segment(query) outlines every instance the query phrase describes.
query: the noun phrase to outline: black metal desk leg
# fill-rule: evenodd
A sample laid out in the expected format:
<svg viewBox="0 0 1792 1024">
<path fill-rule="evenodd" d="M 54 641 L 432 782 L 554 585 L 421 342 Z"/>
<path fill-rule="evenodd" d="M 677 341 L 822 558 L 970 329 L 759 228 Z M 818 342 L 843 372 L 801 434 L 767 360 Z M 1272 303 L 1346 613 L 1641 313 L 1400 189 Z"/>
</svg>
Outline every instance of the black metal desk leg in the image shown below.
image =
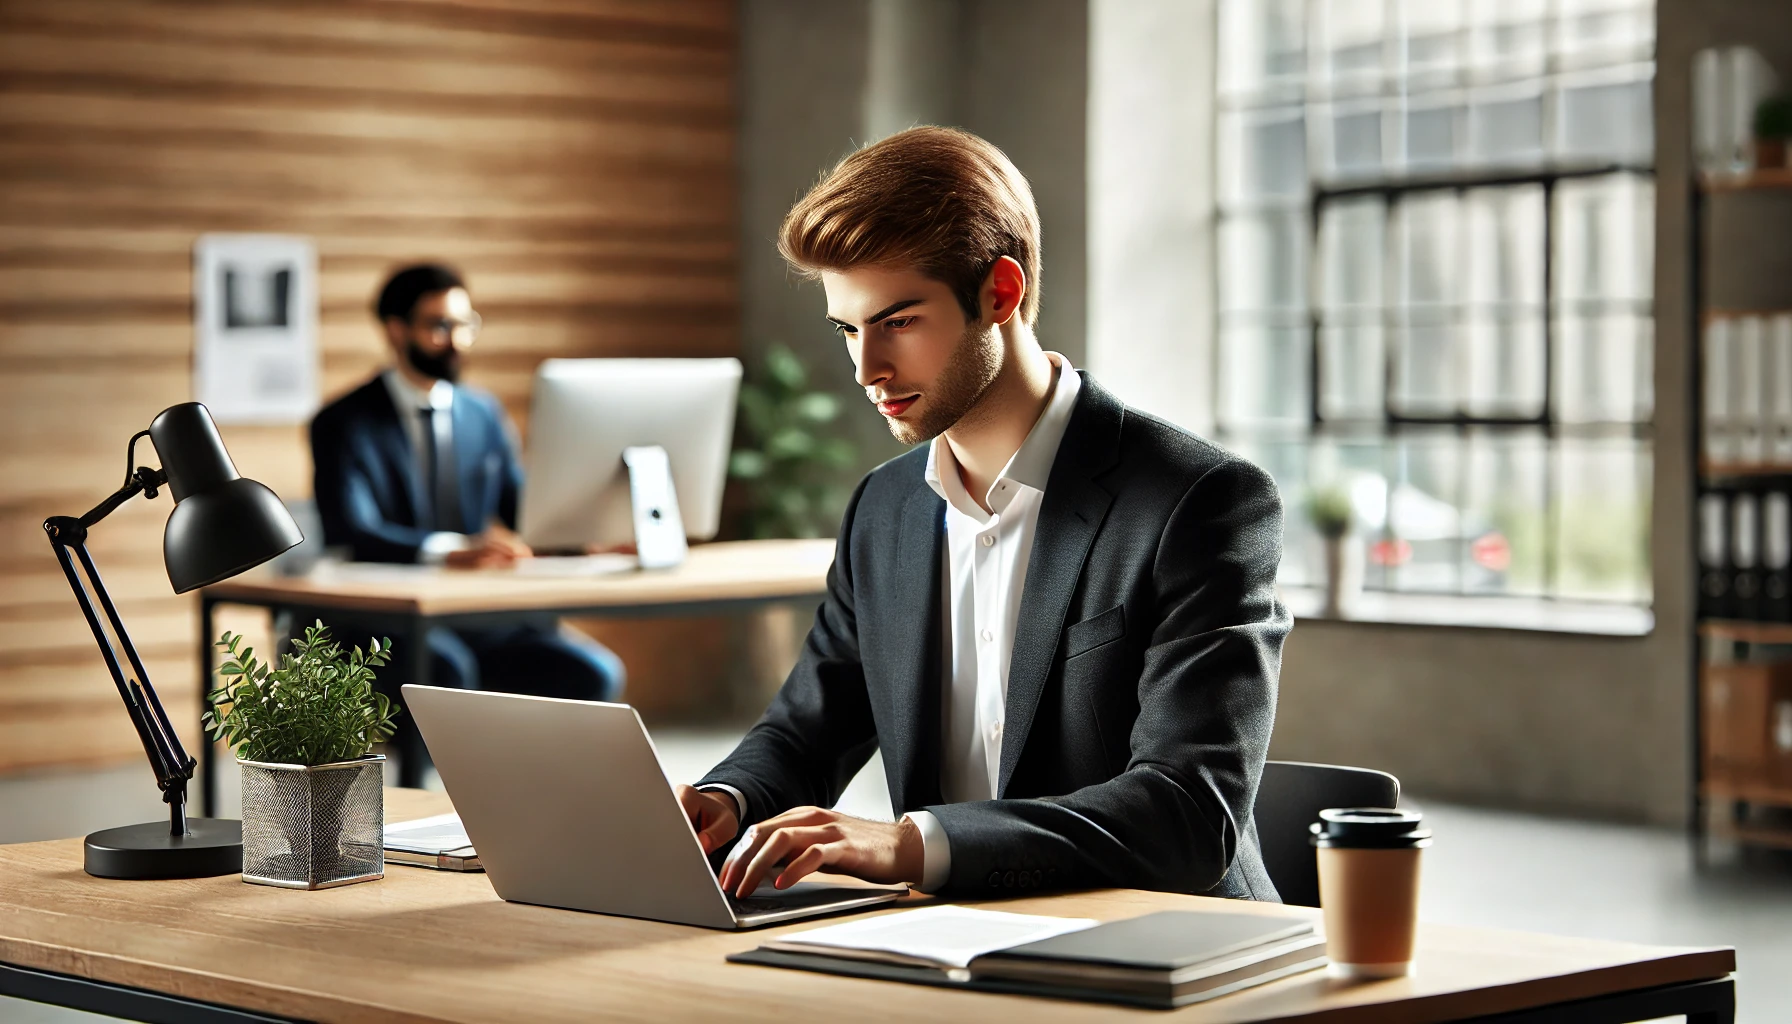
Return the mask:
<svg viewBox="0 0 1792 1024">
<path fill-rule="evenodd" d="M 421 788 L 423 779 L 423 752 L 426 747 L 414 722 L 401 729 L 401 733 L 408 741 L 402 745 L 399 767 L 399 786 L 406 788 Z M 409 618 L 409 659 L 411 682 L 418 685 L 428 685 L 430 681 L 430 654 L 427 647 L 428 622 L 420 615 Z"/>
<path fill-rule="evenodd" d="M 216 755 L 215 745 L 204 730 L 204 714 L 207 707 L 207 694 L 211 691 L 212 659 L 212 636 L 215 605 L 213 599 L 202 592 L 200 596 L 199 639 L 198 659 L 200 724 L 198 742 L 201 752 L 200 759 L 202 807 L 203 817 L 214 818 L 217 812 Z"/>
</svg>

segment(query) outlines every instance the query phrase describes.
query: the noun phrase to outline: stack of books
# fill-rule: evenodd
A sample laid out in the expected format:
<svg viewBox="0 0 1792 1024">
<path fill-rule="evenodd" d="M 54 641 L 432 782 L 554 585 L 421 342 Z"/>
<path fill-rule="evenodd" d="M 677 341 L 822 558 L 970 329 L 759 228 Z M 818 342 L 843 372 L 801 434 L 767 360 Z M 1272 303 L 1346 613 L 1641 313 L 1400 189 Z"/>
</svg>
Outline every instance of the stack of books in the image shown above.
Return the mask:
<svg viewBox="0 0 1792 1024">
<path fill-rule="evenodd" d="M 789 935 L 728 959 L 734 961 L 935 985 L 1170 1008 L 1204 1001 L 1325 965 L 1324 944 L 1309 921 L 1241 912 L 1166 911 L 1109 923 L 982 911 L 956 907 L 936 907 L 865 919 Z"/>
</svg>

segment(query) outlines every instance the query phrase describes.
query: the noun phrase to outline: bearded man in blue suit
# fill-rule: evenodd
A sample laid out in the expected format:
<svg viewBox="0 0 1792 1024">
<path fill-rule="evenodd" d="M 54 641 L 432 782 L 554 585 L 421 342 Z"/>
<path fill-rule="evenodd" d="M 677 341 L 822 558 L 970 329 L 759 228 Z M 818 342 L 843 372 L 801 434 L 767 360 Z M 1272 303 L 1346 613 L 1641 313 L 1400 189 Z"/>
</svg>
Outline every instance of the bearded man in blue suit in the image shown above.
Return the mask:
<svg viewBox="0 0 1792 1024">
<path fill-rule="evenodd" d="M 463 365 L 482 325 L 463 279 L 450 267 L 428 264 L 401 268 L 383 286 L 374 309 L 393 361 L 383 372 L 318 412 L 311 425 L 315 494 L 326 546 L 344 549 L 357 561 L 433 564 L 468 569 L 508 567 L 533 554 L 515 533 L 522 478 L 511 421 L 493 395 L 460 382 Z M 431 628 L 426 637 L 432 685 L 582 699 L 616 700 L 626 678 L 621 661 L 605 647 L 546 618 L 494 629 Z M 405 715 L 397 742 L 406 753 L 401 764 L 407 785 L 420 780 L 421 748 Z M 410 678 L 403 661 L 418 654 L 400 649 L 380 683 L 396 698 L 398 681 Z M 345 617 L 334 625 L 345 639 L 367 633 Z"/>
</svg>

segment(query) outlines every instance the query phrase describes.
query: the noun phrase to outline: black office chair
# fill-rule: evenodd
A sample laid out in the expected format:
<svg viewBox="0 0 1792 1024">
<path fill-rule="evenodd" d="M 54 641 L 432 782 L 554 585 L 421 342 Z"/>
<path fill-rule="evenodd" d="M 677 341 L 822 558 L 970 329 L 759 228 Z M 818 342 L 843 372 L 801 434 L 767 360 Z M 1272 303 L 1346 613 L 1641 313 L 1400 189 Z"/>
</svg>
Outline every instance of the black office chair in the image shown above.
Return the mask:
<svg viewBox="0 0 1792 1024">
<path fill-rule="evenodd" d="M 1312 907 L 1320 906 L 1316 857 L 1310 842 L 1309 826 L 1318 819 L 1319 810 L 1337 807 L 1396 807 L 1400 789 L 1398 778 L 1385 772 L 1355 767 L 1269 760 L 1265 765 L 1254 809 L 1254 821 L 1265 866 L 1284 903 Z"/>
</svg>

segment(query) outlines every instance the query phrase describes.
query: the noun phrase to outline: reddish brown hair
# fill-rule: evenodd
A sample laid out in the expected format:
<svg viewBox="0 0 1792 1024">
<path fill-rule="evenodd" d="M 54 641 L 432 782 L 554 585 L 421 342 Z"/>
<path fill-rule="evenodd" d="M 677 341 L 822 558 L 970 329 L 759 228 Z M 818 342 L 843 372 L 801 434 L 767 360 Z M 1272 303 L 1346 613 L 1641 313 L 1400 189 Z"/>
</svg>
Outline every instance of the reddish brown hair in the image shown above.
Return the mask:
<svg viewBox="0 0 1792 1024">
<path fill-rule="evenodd" d="M 808 276 L 869 266 L 910 267 L 949 286 L 970 320 L 980 319 L 980 287 L 1000 256 L 1013 257 L 1025 271 L 1027 290 L 1020 312 L 1023 323 L 1035 323 L 1040 301 L 1040 225 L 1029 184 L 1003 152 L 979 137 L 956 129 L 926 126 L 905 130 L 854 152 L 829 171 L 788 213 L 780 230 L 779 251 L 794 268 Z"/>
</svg>

